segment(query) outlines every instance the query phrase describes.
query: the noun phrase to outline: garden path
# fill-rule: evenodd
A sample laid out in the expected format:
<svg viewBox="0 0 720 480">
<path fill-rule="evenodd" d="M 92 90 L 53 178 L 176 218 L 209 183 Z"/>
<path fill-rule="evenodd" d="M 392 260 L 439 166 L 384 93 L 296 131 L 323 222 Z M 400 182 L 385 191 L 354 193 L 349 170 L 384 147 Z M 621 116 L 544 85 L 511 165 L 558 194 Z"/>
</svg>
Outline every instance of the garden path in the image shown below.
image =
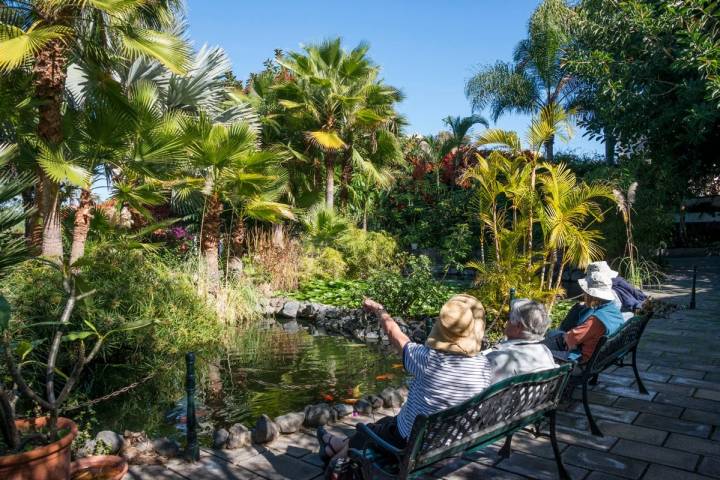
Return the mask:
<svg viewBox="0 0 720 480">
<path fill-rule="evenodd" d="M 697 310 L 679 310 L 651 321 L 641 343 L 639 355 L 639 366 L 649 395 L 638 394 L 631 368 L 607 370 L 591 393 L 591 407 L 605 436 L 596 438 L 589 433 L 581 403 L 576 401 L 559 414 L 558 434 L 564 462 L 574 480 L 613 480 L 628 479 L 659 480 L 703 480 L 720 478 L 720 321 L 717 316 L 720 305 L 720 257 L 697 259 L 672 260 L 672 273 L 665 288 L 652 294 L 685 306 L 689 304 L 692 264 L 699 264 Z M 192 465 L 176 460 L 164 466 L 133 466 L 125 480 L 170 480 L 281 479 L 304 480 L 322 478 L 316 440 L 309 430 L 291 435 L 283 436 L 268 447 L 258 447 L 222 452 L 203 449 L 200 462 Z M 508 460 L 497 457 L 498 446 L 492 446 L 479 453 L 444 461 L 428 478 L 461 479 L 479 478 L 515 480 L 557 478 L 550 442 L 546 439 L 518 433 L 513 440 L 514 451 Z M 374 421 L 367 417 L 348 417 L 328 430 L 351 434 L 354 423 Z M 394 412 L 376 412 L 375 419 Z"/>
</svg>

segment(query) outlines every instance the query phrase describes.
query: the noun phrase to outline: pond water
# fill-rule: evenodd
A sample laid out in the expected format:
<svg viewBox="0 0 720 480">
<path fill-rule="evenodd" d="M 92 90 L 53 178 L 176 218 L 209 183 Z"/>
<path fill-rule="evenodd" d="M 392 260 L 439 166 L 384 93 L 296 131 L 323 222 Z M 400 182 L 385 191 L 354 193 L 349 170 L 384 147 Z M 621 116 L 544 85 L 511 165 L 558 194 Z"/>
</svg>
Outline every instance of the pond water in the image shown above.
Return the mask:
<svg viewBox="0 0 720 480">
<path fill-rule="evenodd" d="M 287 332 L 279 327 L 255 333 L 250 342 L 246 337 L 236 346 L 212 358 L 198 358 L 198 411 L 200 416 L 201 438 L 207 444 L 213 426 L 228 426 L 239 421 L 251 427 L 263 412 L 272 417 L 289 412 L 302 410 L 305 405 L 324 401 L 352 403 L 353 399 L 372 393 L 379 393 L 383 388 L 402 384 L 405 379 L 400 356 L 384 346 L 359 344 L 340 337 L 314 336 L 303 329 L 295 332 Z M 177 359 L 162 370 L 150 381 L 129 393 L 98 405 L 95 410 L 99 426 L 117 431 L 145 431 L 152 436 L 182 437 L 184 429 L 184 359 Z M 107 391 L 111 385 L 127 383 L 127 375 L 122 381 L 106 374 L 102 389 Z"/>
</svg>

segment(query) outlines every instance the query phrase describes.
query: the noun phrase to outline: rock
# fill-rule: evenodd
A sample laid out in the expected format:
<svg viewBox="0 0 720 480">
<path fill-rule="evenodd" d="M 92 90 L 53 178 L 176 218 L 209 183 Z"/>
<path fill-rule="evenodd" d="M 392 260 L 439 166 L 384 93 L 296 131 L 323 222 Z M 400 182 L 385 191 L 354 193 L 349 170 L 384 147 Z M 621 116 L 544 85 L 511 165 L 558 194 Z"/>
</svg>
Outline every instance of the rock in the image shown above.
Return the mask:
<svg viewBox="0 0 720 480">
<path fill-rule="evenodd" d="M 379 395 L 383 400 L 383 406 L 386 408 L 393 408 L 400 407 L 404 400 L 403 396 L 394 388 L 388 387 L 383 390 Z"/>
<path fill-rule="evenodd" d="M 259 444 L 262 444 L 271 442 L 278 437 L 279 433 L 278 426 L 266 415 L 262 415 L 258 420 L 255 428 L 252 432 L 252 441 Z"/>
<path fill-rule="evenodd" d="M 305 419 L 305 412 L 294 412 L 276 417 L 274 421 L 278 428 L 281 433 L 286 434 L 290 433 L 294 433 L 298 431 L 302 425 Z"/>
<path fill-rule="evenodd" d="M 371 403 L 365 399 L 360 399 L 355 403 L 354 407 L 354 411 L 360 414 L 367 415 L 371 414 L 373 409 Z"/>
<path fill-rule="evenodd" d="M 296 333 L 300 330 L 300 326 L 297 321 L 293 320 L 282 324 L 282 327 L 285 332 L 290 333 Z"/>
<path fill-rule="evenodd" d="M 308 427 L 315 427 L 322 426 L 337 420 L 337 412 L 325 403 L 319 403 L 321 404 L 310 405 L 305 408 L 305 419 L 304 424 Z"/>
<path fill-rule="evenodd" d="M 287 301 L 283 306 L 279 313 L 280 316 L 287 318 L 296 318 L 300 307 L 300 303 L 296 301 Z"/>
<path fill-rule="evenodd" d="M 177 457 L 180 452 L 180 446 L 177 441 L 170 439 L 166 437 L 162 437 L 152 441 L 152 446 L 155 452 L 159 455 L 168 458 L 172 458 Z"/>
<path fill-rule="evenodd" d="M 369 343 L 376 343 L 380 340 L 380 335 L 376 332 L 374 331 L 370 331 L 365 334 L 365 341 Z"/>
<path fill-rule="evenodd" d="M 373 409 L 378 409 L 383 408 L 384 402 L 383 398 L 377 395 L 370 395 L 365 399 L 369 402 Z"/>
<path fill-rule="evenodd" d="M 312 319 L 316 317 L 317 313 L 316 303 L 308 302 L 306 303 L 301 303 L 300 307 L 297 314 L 298 318 L 308 319 Z"/>
<path fill-rule="evenodd" d="M 153 446 L 152 442 L 148 441 L 143 441 L 136 444 L 135 447 L 136 448 L 138 452 L 143 453 L 150 452 L 153 450 Z"/>
<path fill-rule="evenodd" d="M 229 436 L 229 433 L 225 428 L 221 428 L 214 431 L 212 436 L 213 440 L 213 449 L 220 449 L 224 448 L 228 440 Z"/>
<path fill-rule="evenodd" d="M 338 418 L 340 418 L 351 415 L 353 412 L 353 408 L 351 405 L 343 404 L 337 404 L 333 407 L 337 414 Z"/>
<path fill-rule="evenodd" d="M 98 432 L 95 438 L 96 442 L 103 442 L 107 446 L 108 452 L 106 453 L 113 455 L 117 454 L 122 448 L 125 442 L 123 437 L 119 434 L 115 432 L 108 430 Z"/>
<path fill-rule="evenodd" d="M 76 454 L 76 458 L 82 458 L 94 455 L 97 444 L 96 440 L 90 439 L 91 440 L 86 440 L 84 444 L 79 448 Z"/>
<path fill-rule="evenodd" d="M 229 432 L 228 430 L 229 435 L 225 447 L 227 449 L 236 449 L 251 445 L 251 433 L 249 429 L 241 424 L 237 423 L 230 427 Z"/>
</svg>

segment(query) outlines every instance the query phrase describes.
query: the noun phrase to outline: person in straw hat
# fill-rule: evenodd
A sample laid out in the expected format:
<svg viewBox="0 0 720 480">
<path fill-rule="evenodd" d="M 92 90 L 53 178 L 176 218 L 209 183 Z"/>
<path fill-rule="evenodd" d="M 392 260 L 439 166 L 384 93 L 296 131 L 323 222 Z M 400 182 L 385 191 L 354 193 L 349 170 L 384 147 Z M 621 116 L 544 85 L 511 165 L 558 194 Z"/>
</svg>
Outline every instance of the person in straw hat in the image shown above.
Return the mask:
<svg viewBox="0 0 720 480">
<path fill-rule="evenodd" d="M 610 335 L 617 331 L 623 324 L 624 320 L 618 307 L 614 302 L 616 297 L 612 288 L 612 278 L 611 273 L 602 269 L 589 269 L 585 277 L 578 280 L 578 284 L 584 293 L 583 300 L 578 307 L 578 316 L 576 324 L 566 332 L 560 331 L 552 332 L 547 338 L 545 342 L 557 358 L 566 359 L 571 352 L 579 350 L 582 362 L 587 361 L 592 354 L 600 338 L 604 335 Z"/>
<path fill-rule="evenodd" d="M 380 437 L 399 448 L 404 448 L 416 416 L 420 414 L 428 415 L 458 404 L 483 391 L 490 385 L 492 374 L 491 364 L 481 352 L 485 326 L 485 311 L 480 301 L 472 296 L 463 294 L 452 297 L 440 310 L 439 319 L 434 325 L 424 345 L 412 342 L 401 330 L 399 326 L 380 304 L 370 299 L 364 300 L 363 309 L 378 316 L 381 326 L 388 336 L 391 345 L 401 354 L 405 370 L 414 377 L 410 385 L 407 399 L 396 417 L 385 417 L 378 422 L 367 425 Z M 320 455 L 327 464 L 332 458 L 346 456 L 349 447 L 362 449 L 368 439 L 358 431 L 350 439 L 331 435 L 320 426 L 317 433 L 320 444 Z"/>
</svg>

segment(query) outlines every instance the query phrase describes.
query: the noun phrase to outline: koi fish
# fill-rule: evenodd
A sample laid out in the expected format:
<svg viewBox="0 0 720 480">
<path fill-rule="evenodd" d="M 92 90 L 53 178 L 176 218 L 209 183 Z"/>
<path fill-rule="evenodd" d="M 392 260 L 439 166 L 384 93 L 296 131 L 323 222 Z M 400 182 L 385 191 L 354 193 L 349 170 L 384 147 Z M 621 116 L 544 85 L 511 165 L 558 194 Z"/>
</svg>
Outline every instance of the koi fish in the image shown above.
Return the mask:
<svg viewBox="0 0 720 480">
<path fill-rule="evenodd" d="M 393 364 L 392 367 L 394 369 L 400 369 L 404 368 L 404 365 L 401 363 L 396 363 L 398 364 Z"/>
<path fill-rule="evenodd" d="M 383 374 L 376 376 L 376 380 L 379 381 L 388 381 L 394 378 L 394 374 L 388 373 L 384 374 Z"/>
<path fill-rule="evenodd" d="M 342 399 L 341 401 L 346 404 L 351 405 L 353 405 L 357 403 L 359 399 L 355 398 L 348 398 L 346 399 Z"/>
</svg>

